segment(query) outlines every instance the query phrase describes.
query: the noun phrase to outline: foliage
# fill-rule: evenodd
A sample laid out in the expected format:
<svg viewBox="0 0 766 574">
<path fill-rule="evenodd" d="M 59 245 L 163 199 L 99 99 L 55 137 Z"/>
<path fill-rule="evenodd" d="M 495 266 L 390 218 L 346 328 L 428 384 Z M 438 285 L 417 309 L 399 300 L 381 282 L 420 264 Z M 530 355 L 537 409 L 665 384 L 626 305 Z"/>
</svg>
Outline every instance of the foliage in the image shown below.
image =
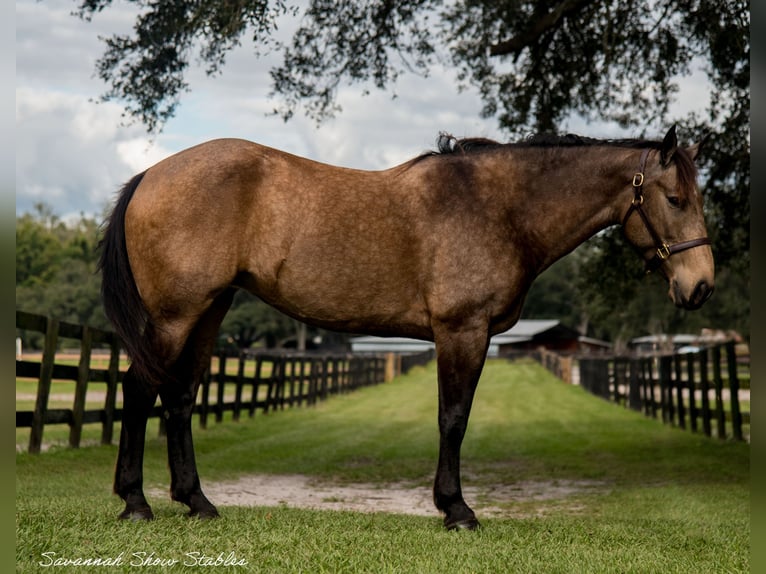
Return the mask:
<svg viewBox="0 0 766 574">
<path fill-rule="evenodd" d="M 60 220 L 45 204 L 36 204 L 36 213 L 17 216 L 16 227 L 16 308 L 55 316 L 59 319 L 99 327 L 107 327 L 107 322 L 101 309 L 99 292 L 100 282 L 96 272 L 96 248 L 98 241 L 99 225 L 94 219 L 82 216 L 77 221 L 67 222 Z"/>
<path fill-rule="evenodd" d="M 236 295 L 234 301 L 221 326 L 219 345 L 224 346 L 234 346 L 240 349 L 246 349 L 256 345 L 268 348 L 280 347 L 286 344 L 292 345 L 296 340 L 301 327 L 299 322 L 279 312 L 256 297 L 244 291 L 240 290 Z M 317 332 L 316 328 L 312 330 L 313 334 Z"/>
<path fill-rule="evenodd" d="M 573 280 L 577 276 L 583 249 L 578 249 L 573 254 L 558 261 L 536 279 L 527 295 L 522 312 L 522 319 L 558 319 L 566 326 L 575 329 L 584 334 L 589 334 L 589 314 L 587 308 L 587 302 Z"/>
</svg>

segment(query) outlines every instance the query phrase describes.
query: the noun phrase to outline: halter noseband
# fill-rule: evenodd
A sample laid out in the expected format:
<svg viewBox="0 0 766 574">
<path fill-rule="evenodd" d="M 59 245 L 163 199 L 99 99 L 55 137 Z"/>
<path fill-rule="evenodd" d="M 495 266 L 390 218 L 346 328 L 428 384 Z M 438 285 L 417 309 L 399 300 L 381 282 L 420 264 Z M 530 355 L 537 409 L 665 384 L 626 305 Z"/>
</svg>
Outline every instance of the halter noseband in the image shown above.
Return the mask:
<svg viewBox="0 0 766 574">
<path fill-rule="evenodd" d="M 704 245 L 710 245 L 711 241 L 706 237 L 684 241 L 670 245 L 664 242 L 651 224 L 642 208 L 644 198 L 643 194 L 644 174 L 649 148 L 645 148 L 640 157 L 639 168 L 633 177 L 632 183 L 635 194 L 630 206 L 622 221 L 623 228 L 634 211 L 639 214 L 656 247 L 654 256 L 645 261 L 646 272 L 649 273 L 659 268 L 671 255 L 696 247 Z"/>
</svg>

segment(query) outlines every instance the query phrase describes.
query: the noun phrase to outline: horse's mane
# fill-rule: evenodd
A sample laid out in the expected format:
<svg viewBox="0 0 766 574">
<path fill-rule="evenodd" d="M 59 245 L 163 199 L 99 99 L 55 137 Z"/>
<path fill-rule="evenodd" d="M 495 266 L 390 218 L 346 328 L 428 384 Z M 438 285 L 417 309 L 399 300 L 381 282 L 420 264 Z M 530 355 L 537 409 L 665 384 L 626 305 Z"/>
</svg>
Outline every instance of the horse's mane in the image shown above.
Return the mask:
<svg viewBox="0 0 766 574">
<path fill-rule="evenodd" d="M 570 133 L 562 135 L 544 133 L 534 134 L 515 142 L 503 143 L 487 138 L 480 137 L 458 138 L 442 131 L 437 138 L 437 150 L 425 153 L 418 157 L 414 161 L 435 156 L 455 156 L 480 153 L 507 148 L 542 148 L 587 147 L 605 146 L 638 149 L 646 148 L 658 150 L 662 148 L 662 141 L 658 140 L 636 139 L 603 139 L 588 137 Z M 679 146 L 672 157 L 677 169 L 679 184 L 684 187 L 696 185 L 697 169 L 693 160 L 685 148 Z"/>
</svg>

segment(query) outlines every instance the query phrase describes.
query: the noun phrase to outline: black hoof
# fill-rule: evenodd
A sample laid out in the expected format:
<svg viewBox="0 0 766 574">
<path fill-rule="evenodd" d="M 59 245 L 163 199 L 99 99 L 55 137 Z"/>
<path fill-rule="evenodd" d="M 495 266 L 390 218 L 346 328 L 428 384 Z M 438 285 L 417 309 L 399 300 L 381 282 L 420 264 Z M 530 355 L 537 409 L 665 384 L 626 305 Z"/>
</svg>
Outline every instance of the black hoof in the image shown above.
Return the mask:
<svg viewBox="0 0 766 574">
<path fill-rule="evenodd" d="M 134 508 L 127 508 L 117 517 L 121 520 L 140 521 L 145 521 L 152 520 L 154 517 L 152 510 L 148 505 L 144 507 Z"/>
<path fill-rule="evenodd" d="M 444 523 L 445 527 L 448 531 L 461 530 L 476 530 L 480 528 L 480 524 L 478 520 L 474 517 L 468 519 L 452 521 L 445 517 Z"/>
<path fill-rule="evenodd" d="M 187 505 L 190 509 L 186 516 L 202 519 L 218 518 L 220 516 L 216 508 L 202 493 L 199 491 L 189 496 L 173 496 L 172 498 L 177 501 Z"/>
<path fill-rule="evenodd" d="M 188 517 L 193 518 L 195 517 L 204 520 L 218 518 L 220 517 L 220 515 L 215 507 L 211 505 L 209 508 L 190 510 L 187 514 Z"/>
</svg>

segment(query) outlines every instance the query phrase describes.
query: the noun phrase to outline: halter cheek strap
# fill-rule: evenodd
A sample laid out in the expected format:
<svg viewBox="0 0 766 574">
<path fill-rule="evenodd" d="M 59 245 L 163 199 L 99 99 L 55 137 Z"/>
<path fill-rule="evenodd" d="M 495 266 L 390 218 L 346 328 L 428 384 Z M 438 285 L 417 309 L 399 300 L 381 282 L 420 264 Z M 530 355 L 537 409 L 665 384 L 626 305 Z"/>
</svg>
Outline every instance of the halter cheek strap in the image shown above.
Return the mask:
<svg viewBox="0 0 766 574">
<path fill-rule="evenodd" d="M 624 228 L 629 218 L 634 212 L 638 213 L 653 241 L 655 246 L 655 253 L 651 258 L 645 261 L 646 272 L 649 273 L 657 269 L 672 255 L 699 246 L 711 244 L 710 240 L 706 237 L 684 241 L 670 245 L 663 241 L 650 222 L 642 206 L 644 201 L 643 186 L 645 178 L 644 173 L 649 152 L 649 148 L 645 148 L 641 153 L 638 171 L 633 175 L 632 185 L 634 189 L 634 197 L 621 223 Z"/>
</svg>

